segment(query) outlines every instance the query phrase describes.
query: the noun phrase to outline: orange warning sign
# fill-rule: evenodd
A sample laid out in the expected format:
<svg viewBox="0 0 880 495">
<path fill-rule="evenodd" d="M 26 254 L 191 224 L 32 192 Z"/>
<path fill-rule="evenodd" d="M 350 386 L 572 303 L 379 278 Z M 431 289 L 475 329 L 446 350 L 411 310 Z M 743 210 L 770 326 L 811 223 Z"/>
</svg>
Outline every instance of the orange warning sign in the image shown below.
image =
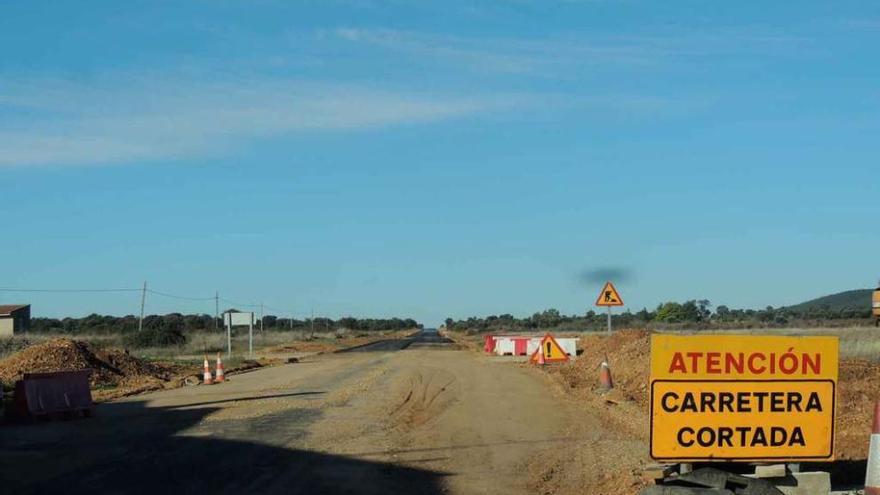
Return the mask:
<svg viewBox="0 0 880 495">
<path fill-rule="evenodd" d="M 622 298 L 612 282 L 608 281 L 600 293 L 595 304 L 597 306 L 623 306 L 624 304 Z"/>
<path fill-rule="evenodd" d="M 564 362 L 569 360 L 568 356 L 555 339 L 548 333 L 541 341 L 539 348 L 531 356 L 530 361 L 534 363 L 540 364 L 556 362 Z"/>
<path fill-rule="evenodd" d="M 651 421 L 650 454 L 655 459 L 673 461 L 734 461 L 827 460 L 833 459 L 835 402 L 838 373 L 838 338 L 825 336 L 708 335 L 679 335 L 653 334 L 651 338 Z"/>
</svg>

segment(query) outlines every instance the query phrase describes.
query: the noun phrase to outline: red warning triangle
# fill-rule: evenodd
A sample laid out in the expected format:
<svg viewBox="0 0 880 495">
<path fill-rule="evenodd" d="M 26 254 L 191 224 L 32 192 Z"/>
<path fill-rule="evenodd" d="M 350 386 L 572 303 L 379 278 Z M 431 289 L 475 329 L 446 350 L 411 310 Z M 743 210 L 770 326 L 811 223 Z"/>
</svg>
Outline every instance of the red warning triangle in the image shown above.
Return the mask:
<svg viewBox="0 0 880 495">
<path fill-rule="evenodd" d="M 554 338 L 548 333 L 541 341 L 539 348 L 533 353 L 530 359 L 530 362 L 538 364 L 569 361 L 569 357 Z"/>
<path fill-rule="evenodd" d="M 624 304 L 622 298 L 617 290 L 609 280 L 605 285 L 599 295 L 595 304 L 597 306 L 623 306 Z"/>
</svg>

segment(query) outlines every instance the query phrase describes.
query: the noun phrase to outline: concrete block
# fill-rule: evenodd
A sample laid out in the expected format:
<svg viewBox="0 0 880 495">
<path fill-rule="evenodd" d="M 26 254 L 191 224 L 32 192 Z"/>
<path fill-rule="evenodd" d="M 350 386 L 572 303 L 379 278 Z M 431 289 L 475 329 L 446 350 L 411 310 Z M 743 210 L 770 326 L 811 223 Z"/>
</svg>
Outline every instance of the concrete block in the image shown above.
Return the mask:
<svg viewBox="0 0 880 495">
<path fill-rule="evenodd" d="M 651 486 L 642 490 L 639 495 L 734 495 L 734 492 L 724 489 L 690 487 L 668 486 Z"/>
<path fill-rule="evenodd" d="M 755 476 L 758 478 L 765 478 L 786 477 L 786 464 L 774 464 L 772 465 L 759 465 L 755 466 Z"/>
<path fill-rule="evenodd" d="M 661 480 L 671 475 L 675 470 L 676 465 L 666 464 L 651 464 L 642 469 L 642 478 L 648 480 Z"/>
<path fill-rule="evenodd" d="M 796 482 L 796 486 L 777 484 L 777 488 L 786 495 L 829 495 L 831 491 L 830 473 L 826 472 L 795 472 L 789 474 L 791 480 L 793 478 Z"/>
</svg>

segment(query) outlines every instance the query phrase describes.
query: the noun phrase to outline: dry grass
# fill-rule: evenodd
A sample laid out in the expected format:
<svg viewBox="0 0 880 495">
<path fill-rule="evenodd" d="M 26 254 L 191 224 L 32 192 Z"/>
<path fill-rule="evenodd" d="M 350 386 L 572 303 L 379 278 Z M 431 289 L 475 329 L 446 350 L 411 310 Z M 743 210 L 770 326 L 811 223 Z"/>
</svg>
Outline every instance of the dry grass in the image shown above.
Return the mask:
<svg viewBox="0 0 880 495">
<path fill-rule="evenodd" d="M 208 353 L 225 352 L 228 343 L 225 332 L 193 332 L 188 335 L 187 343 L 179 346 L 161 347 L 133 348 L 125 345 L 122 334 L 78 334 L 74 335 L 50 333 L 42 334 L 31 333 L 26 335 L 0 340 L 0 359 L 16 352 L 27 346 L 60 337 L 69 338 L 88 342 L 99 347 L 110 347 L 129 348 L 132 354 L 152 359 L 175 360 L 180 356 L 198 355 Z M 254 331 L 254 351 L 287 343 L 305 340 L 309 337 L 305 332 L 289 331 L 282 332 L 272 331 L 261 332 Z M 232 346 L 234 355 L 246 355 L 248 348 L 248 331 L 233 333 Z M 335 340 L 335 335 L 321 335 L 315 338 Z"/>
<path fill-rule="evenodd" d="M 128 348 L 133 355 L 151 360 L 186 362 L 200 362 L 204 354 L 214 355 L 218 352 L 226 353 L 227 339 L 225 331 L 211 332 L 189 332 L 187 343 L 179 346 L 134 348 L 125 345 L 123 336 L 119 334 L 64 334 L 52 333 L 40 334 L 32 333 L 7 339 L 0 339 L 0 360 L 30 345 L 61 337 L 84 341 L 101 348 L 111 347 Z M 335 333 L 316 333 L 311 339 L 311 333 L 304 331 L 276 331 L 270 330 L 263 332 L 255 329 L 253 337 L 253 346 L 255 355 L 265 350 L 285 345 L 293 345 L 307 341 L 319 347 L 322 342 L 329 348 L 341 343 L 355 345 L 366 339 L 352 332 L 342 331 Z M 232 341 L 233 359 L 228 361 L 232 364 L 239 362 L 247 357 L 248 345 L 248 334 L 247 329 L 233 331 Z M 367 337 L 376 338 L 402 332 L 372 332 Z"/>
</svg>

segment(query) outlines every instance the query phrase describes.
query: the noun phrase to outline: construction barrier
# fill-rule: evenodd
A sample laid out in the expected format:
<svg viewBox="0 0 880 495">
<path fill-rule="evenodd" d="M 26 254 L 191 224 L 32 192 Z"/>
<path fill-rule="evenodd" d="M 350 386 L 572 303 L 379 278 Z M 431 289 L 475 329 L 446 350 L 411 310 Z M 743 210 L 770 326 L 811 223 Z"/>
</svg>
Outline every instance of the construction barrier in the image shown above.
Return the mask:
<svg viewBox="0 0 880 495">
<path fill-rule="evenodd" d="M 527 350 L 528 344 L 531 339 L 527 337 L 515 337 L 511 339 L 514 345 L 514 350 L 513 355 L 520 356 L 527 355 Z"/>
<path fill-rule="evenodd" d="M 495 339 L 493 335 L 486 335 L 484 338 L 484 351 L 488 353 L 493 353 L 495 348 Z"/>
<path fill-rule="evenodd" d="M 14 415 L 20 418 L 24 418 L 65 413 L 90 413 L 94 406 L 89 385 L 89 376 L 93 370 L 87 370 L 52 372 L 48 373 L 27 373 L 15 384 Z"/>
<path fill-rule="evenodd" d="M 514 355 L 515 349 L 515 345 L 513 339 L 510 337 L 497 337 L 495 340 L 495 353 L 498 355 Z"/>
<path fill-rule="evenodd" d="M 485 338 L 485 343 L 484 350 L 491 353 L 493 352 L 498 355 L 527 356 L 532 356 L 540 346 L 543 337 L 523 336 L 512 336 L 490 335 Z M 568 356 L 572 357 L 576 357 L 577 353 L 577 342 L 580 338 L 567 338 L 561 337 L 555 339 L 559 345 Z"/>
</svg>

